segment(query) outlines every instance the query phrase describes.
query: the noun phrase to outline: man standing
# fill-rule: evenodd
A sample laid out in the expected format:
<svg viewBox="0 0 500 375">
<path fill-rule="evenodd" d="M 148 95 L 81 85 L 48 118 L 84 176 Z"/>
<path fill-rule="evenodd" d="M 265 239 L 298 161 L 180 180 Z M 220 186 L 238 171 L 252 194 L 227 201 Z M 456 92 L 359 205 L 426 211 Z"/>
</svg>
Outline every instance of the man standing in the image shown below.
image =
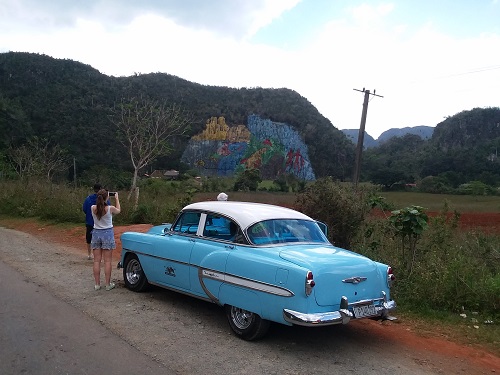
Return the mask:
<svg viewBox="0 0 500 375">
<path fill-rule="evenodd" d="M 83 204 L 82 209 L 86 216 L 85 223 L 86 221 L 86 239 L 88 256 L 87 257 L 88 260 L 92 260 L 91 244 L 92 234 L 94 223 L 91 211 L 91 206 L 96 204 L 97 197 L 97 193 L 101 188 L 101 184 L 97 183 L 93 186 L 94 193 L 86 197 Z"/>
</svg>

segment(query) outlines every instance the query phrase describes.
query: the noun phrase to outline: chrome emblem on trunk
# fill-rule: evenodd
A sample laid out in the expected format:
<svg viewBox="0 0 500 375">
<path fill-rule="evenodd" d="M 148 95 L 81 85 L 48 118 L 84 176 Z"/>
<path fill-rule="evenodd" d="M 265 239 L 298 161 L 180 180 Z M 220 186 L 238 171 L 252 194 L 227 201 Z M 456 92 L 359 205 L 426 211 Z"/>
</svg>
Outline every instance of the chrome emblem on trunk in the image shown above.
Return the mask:
<svg viewBox="0 0 500 375">
<path fill-rule="evenodd" d="M 342 280 L 342 282 L 346 283 L 350 283 L 357 284 L 366 280 L 367 280 L 367 277 L 363 277 L 357 276 L 356 277 L 352 277 Z"/>
</svg>

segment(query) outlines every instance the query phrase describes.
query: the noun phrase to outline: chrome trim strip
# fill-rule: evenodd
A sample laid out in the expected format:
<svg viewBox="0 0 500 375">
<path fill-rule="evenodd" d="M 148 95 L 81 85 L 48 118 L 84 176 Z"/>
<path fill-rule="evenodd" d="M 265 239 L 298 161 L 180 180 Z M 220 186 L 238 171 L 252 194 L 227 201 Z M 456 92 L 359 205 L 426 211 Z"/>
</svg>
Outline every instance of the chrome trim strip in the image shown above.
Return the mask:
<svg viewBox="0 0 500 375">
<path fill-rule="evenodd" d="M 354 276 L 354 277 L 347 278 L 342 280 L 342 282 L 347 283 L 359 284 L 359 283 L 367 280 L 367 277 L 358 276 Z"/>
<path fill-rule="evenodd" d="M 203 290 L 208 296 L 211 300 L 213 302 L 219 305 L 221 305 L 218 298 L 213 294 L 209 291 L 205 284 L 203 280 L 203 270 L 200 268 L 198 268 L 198 276 L 200 284 Z"/>
<path fill-rule="evenodd" d="M 201 269 L 201 272 L 199 271 L 200 282 L 203 284 L 202 278 L 206 278 L 216 280 L 230 284 L 262 292 L 285 297 L 290 297 L 294 296 L 294 293 L 288 289 L 276 286 L 262 282 L 248 279 L 241 277 L 231 275 L 221 272 L 208 269 Z"/>
</svg>

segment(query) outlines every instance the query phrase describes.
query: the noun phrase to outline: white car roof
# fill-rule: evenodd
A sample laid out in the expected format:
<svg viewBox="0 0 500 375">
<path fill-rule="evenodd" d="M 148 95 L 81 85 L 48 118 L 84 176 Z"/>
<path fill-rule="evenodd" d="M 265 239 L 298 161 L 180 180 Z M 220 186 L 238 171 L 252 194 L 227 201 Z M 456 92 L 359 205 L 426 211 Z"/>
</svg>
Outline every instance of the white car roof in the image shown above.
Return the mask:
<svg viewBox="0 0 500 375">
<path fill-rule="evenodd" d="M 248 226 L 260 221 L 272 219 L 293 219 L 314 220 L 306 215 L 297 211 L 284 207 L 267 204 L 246 202 L 228 201 L 203 201 L 185 206 L 183 210 L 193 210 L 208 211 L 226 216 L 235 220 L 240 226 L 243 229 L 247 228 Z"/>
</svg>

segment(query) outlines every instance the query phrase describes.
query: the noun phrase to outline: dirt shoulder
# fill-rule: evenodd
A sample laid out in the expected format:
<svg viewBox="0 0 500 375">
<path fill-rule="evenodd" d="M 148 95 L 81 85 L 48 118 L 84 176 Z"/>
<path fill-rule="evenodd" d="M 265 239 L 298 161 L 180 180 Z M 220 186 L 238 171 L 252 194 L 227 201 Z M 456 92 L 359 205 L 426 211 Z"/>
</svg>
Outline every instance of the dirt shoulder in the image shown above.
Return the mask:
<svg viewBox="0 0 500 375">
<path fill-rule="evenodd" d="M 27 253 L 19 254 L 3 252 L 0 259 L 34 279 L 60 297 L 86 311 L 140 350 L 149 353 L 153 359 L 172 365 L 172 355 L 176 357 L 175 366 L 179 373 L 197 373 L 200 367 L 211 370 L 223 369 L 243 374 L 270 373 L 269 369 L 299 374 L 313 369 L 318 373 L 329 373 L 333 360 L 339 370 L 363 365 L 348 361 L 348 349 L 351 344 L 366 358 L 366 367 L 378 356 L 388 356 L 388 360 L 394 362 L 403 357 L 404 365 L 387 365 L 380 373 L 389 370 L 397 373 L 450 374 L 459 372 L 475 374 L 500 373 L 500 359 L 498 354 L 479 346 L 453 342 L 445 330 L 415 324 L 405 319 L 397 323 L 387 322 L 382 323 L 368 320 L 356 321 L 347 326 L 336 327 L 322 331 L 316 330 L 314 336 L 302 328 L 276 327 L 270 334 L 275 336 L 258 345 L 249 344 L 232 336 L 219 307 L 192 298 L 165 291 L 153 291 L 145 295 L 130 292 L 124 288 L 120 270 L 113 269 L 113 278 L 118 285 L 117 290 L 98 298 L 92 287 L 91 261 L 86 260 L 85 226 L 73 226 L 51 225 L 33 220 L 0 218 L 0 226 L 29 234 L 42 241 L 55 244 L 45 257 L 40 246 L 32 243 L 31 237 L 26 237 Z M 113 262 L 117 263 L 121 249 L 120 236 L 125 231 L 147 231 L 151 225 L 115 226 L 117 246 Z M 242 362 L 234 351 L 245 351 L 259 362 Z M 300 355 L 314 360 L 315 367 L 310 368 L 301 364 Z M 328 359 L 317 352 L 331 350 Z M 368 368 L 357 369 L 364 372 L 379 373 Z M 62 280 L 54 280 L 60 271 Z M 401 367 L 407 368 L 410 372 L 402 372 Z M 127 327 L 122 327 L 123 322 L 129 322 Z M 296 350 L 298 358 L 291 356 Z M 135 317 L 133 321 L 126 320 L 131 316 Z"/>
</svg>

